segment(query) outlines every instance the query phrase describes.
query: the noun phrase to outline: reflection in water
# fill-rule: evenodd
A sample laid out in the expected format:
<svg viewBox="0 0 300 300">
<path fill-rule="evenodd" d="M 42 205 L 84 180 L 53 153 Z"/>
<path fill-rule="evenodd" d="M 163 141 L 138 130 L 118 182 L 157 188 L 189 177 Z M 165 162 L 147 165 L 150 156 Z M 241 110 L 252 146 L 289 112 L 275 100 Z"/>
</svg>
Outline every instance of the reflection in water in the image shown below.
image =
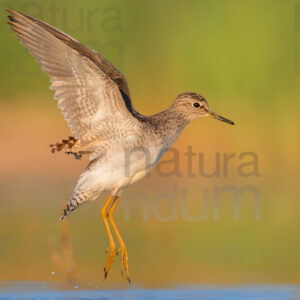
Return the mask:
<svg viewBox="0 0 300 300">
<path fill-rule="evenodd" d="M 59 270 L 60 274 L 62 274 L 64 278 L 67 283 L 73 283 L 77 281 L 77 277 L 76 266 L 74 259 L 74 255 L 73 248 L 70 236 L 70 232 L 68 219 L 63 220 L 65 221 L 60 221 L 59 225 L 60 231 L 60 244 L 61 252 L 57 251 L 56 239 L 54 236 L 50 236 L 47 241 L 49 246 L 50 256 L 56 270 Z M 64 209 L 65 203 L 61 203 L 60 212 Z M 52 275 L 56 274 L 53 270 Z"/>
</svg>

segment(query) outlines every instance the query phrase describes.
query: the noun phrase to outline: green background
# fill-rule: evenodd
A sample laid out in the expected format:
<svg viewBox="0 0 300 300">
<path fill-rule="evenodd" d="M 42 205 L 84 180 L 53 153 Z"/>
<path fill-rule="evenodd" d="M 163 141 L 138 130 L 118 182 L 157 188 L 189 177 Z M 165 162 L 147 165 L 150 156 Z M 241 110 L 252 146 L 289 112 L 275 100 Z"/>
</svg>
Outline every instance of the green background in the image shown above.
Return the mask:
<svg viewBox="0 0 300 300">
<path fill-rule="evenodd" d="M 69 135 L 69 131 L 54 101 L 48 78 L 5 23 L 7 18 L 6 7 L 34 16 L 53 25 L 99 52 L 112 62 L 127 78 L 135 107 L 143 114 L 152 114 L 169 106 L 179 93 L 186 91 L 198 92 L 206 98 L 212 109 L 237 123 L 235 127 L 210 119 L 201 119 L 188 126 L 174 146 L 178 153 L 178 166 L 182 175 L 162 176 L 174 168 L 172 161 L 159 166 L 149 176 L 125 191 L 116 211 L 116 220 L 128 247 L 132 282 L 151 286 L 191 283 L 300 283 L 299 200 L 299 156 L 300 2 L 277 0 L 203 0 L 173 1 L 169 0 L 133 1 L 27 1 L 1 1 L 0 6 L 0 83 L 0 263 L 1 267 L 0 280 L 46 280 L 57 281 L 74 280 L 104 287 L 118 287 L 126 283 L 119 276 L 119 257 L 115 261 L 108 281 L 103 281 L 102 267 L 108 242 L 99 212 L 105 197 L 81 207 L 73 213 L 62 226 L 59 222 L 60 211 L 72 192 L 77 179 L 87 160 L 77 161 L 63 154 L 51 155 L 48 145 Z M 233 196 L 229 193 L 223 193 L 218 202 L 219 216 L 214 218 L 214 189 L 228 186 L 240 187 L 253 186 L 260 192 L 258 210 L 251 193 L 244 193 L 240 199 L 240 219 L 235 221 Z M 204 177 L 198 171 L 198 152 L 203 154 L 207 172 L 213 171 L 217 164 L 216 153 L 220 153 L 221 176 Z M 239 155 L 246 152 L 256 153 L 258 176 L 252 172 L 253 164 L 246 168 L 248 176 L 241 176 L 238 167 L 252 160 Z M 196 154 L 193 166 L 196 176 L 190 177 L 185 153 L 190 145 Z M 191 222 L 182 216 L 183 207 L 181 193 L 184 188 L 187 192 L 187 208 L 190 216 L 205 215 Z M 224 156 L 232 153 L 236 156 L 228 163 L 228 175 L 224 176 Z M 175 159 L 172 153 L 167 153 L 163 160 Z M 204 201 L 204 189 L 208 192 L 207 208 Z M 179 190 L 175 198 L 173 189 L 174 185 Z M 65 272 L 70 267 L 73 272 Z"/>
</svg>

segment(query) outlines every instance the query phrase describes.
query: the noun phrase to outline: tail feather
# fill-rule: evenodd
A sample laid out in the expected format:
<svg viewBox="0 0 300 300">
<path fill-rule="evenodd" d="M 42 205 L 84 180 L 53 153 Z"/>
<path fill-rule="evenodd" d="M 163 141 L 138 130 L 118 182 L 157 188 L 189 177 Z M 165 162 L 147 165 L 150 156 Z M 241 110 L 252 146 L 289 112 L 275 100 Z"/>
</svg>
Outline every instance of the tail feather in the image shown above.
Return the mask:
<svg viewBox="0 0 300 300">
<path fill-rule="evenodd" d="M 69 138 L 64 139 L 60 142 L 55 143 L 57 144 L 52 144 L 48 146 L 51 147 L 51 152 L 53 153 L 58 152 L 64 149 L 70 151 L 75 144 L 79 140 L 72 136 L 67 137 Z"/>
<path fill-rule="evenodd" d="M 80 193 L 76 192 L 78 193 L 73 194 L 72 198 L 67 202 L 65 209 L 64 209 L 60 219 L 63 220 L 74 210 L 89 199 L 89 194 L 87 193 Z"/>
<path fill-rule="evenodd" d="M 62 213 L 61 220 L 65 219 L 71 212 L 84 203 L 88 201 L 93 201 L 97 199 L 100 195 L 103 190 L 91 179 L 94 178 L 94 170 L 95 170 L 93 166 L 96 164 L 97 160 L 92 160 L 88 165 L 80 176 L 78 182 L 71 198 L 67 203 L 65 208 Z"/>
</svg>

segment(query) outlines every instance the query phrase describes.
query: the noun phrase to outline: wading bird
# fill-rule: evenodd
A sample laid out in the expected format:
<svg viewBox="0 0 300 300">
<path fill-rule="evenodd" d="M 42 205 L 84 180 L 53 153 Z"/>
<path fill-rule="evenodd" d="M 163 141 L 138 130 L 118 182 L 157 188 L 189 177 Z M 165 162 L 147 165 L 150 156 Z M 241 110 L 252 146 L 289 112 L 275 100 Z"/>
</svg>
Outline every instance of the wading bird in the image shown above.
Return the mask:
<svg viewBox="0 0 300 300">
<path fill-rule="evenodd" d="M 41 66 L 44 72 L 50 76 L 51 82 L 51 89 L 55 90 L 55 98 L 58 102 L 58 106 L 64 115 L 73 135 L 51 146 L 53 153 L 62 150 L 79 158 L 85 154 L 89 155 L 90 162 L 81 175 L 73 193 L 62 214 L 62 220 L 76 208 L 85 202 L 97 199 L 103 191 L 107 191 L 111 193 L 101 211 L 102 216 L 109 240 L 108 254 L 104 269 L 105 279 L 117 253 L 121 252 L 121 272 L 125 271 L 129 283 L 128 254 L 126 246 L 118 230 L 113 217 L 113 212 L 122 191 L 128 186 L 143 178 L 155 165 L 170 146 L 178 137 L 186 125 L 197 118 L 209 116 L 230 124 L 235 123 L 212 112 L 206 100 L 200 94 L 187 92 L 179 94 L 172 105 L 163 111 L 151 116 L 145 116 L 137 112 L 132 105 L 127 82 L 121 73 L 109 62 L 95 51 L 90 49 L 76 40 L 44 22 L 25 14 L 7 9 L 10 14 L 8 23 Z M 120 244 L 118 251 L 111 232 L 109 222 L 113 229 Z"/>
</svg>

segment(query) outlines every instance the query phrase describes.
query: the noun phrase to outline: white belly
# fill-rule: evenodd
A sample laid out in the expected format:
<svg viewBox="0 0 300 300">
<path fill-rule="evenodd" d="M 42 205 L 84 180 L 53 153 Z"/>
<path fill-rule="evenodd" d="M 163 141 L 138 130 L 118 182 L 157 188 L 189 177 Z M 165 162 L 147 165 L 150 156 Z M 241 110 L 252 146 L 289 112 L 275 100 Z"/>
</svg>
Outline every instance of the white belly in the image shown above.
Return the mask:
<svg viewBox="0 0 300 300">
<path fill-rule="evenodd" d="M 162 154 L 162 151 L 158 151 L 155 147 L 147 149 L 147 152 L 139 151 L 128 153 L 119 149 L 110 149 L 106 154 L 106 155 L 100 158 L 93 164 L 88 172 L 84 173 L 79 183 L 80 187 L 86 186 L 89 190 L 92 185 L 92 189 L 100 191 L 108 191 L 122 189 L 136 182 L 141 179 L 155 166 Z"/>
</svg>

